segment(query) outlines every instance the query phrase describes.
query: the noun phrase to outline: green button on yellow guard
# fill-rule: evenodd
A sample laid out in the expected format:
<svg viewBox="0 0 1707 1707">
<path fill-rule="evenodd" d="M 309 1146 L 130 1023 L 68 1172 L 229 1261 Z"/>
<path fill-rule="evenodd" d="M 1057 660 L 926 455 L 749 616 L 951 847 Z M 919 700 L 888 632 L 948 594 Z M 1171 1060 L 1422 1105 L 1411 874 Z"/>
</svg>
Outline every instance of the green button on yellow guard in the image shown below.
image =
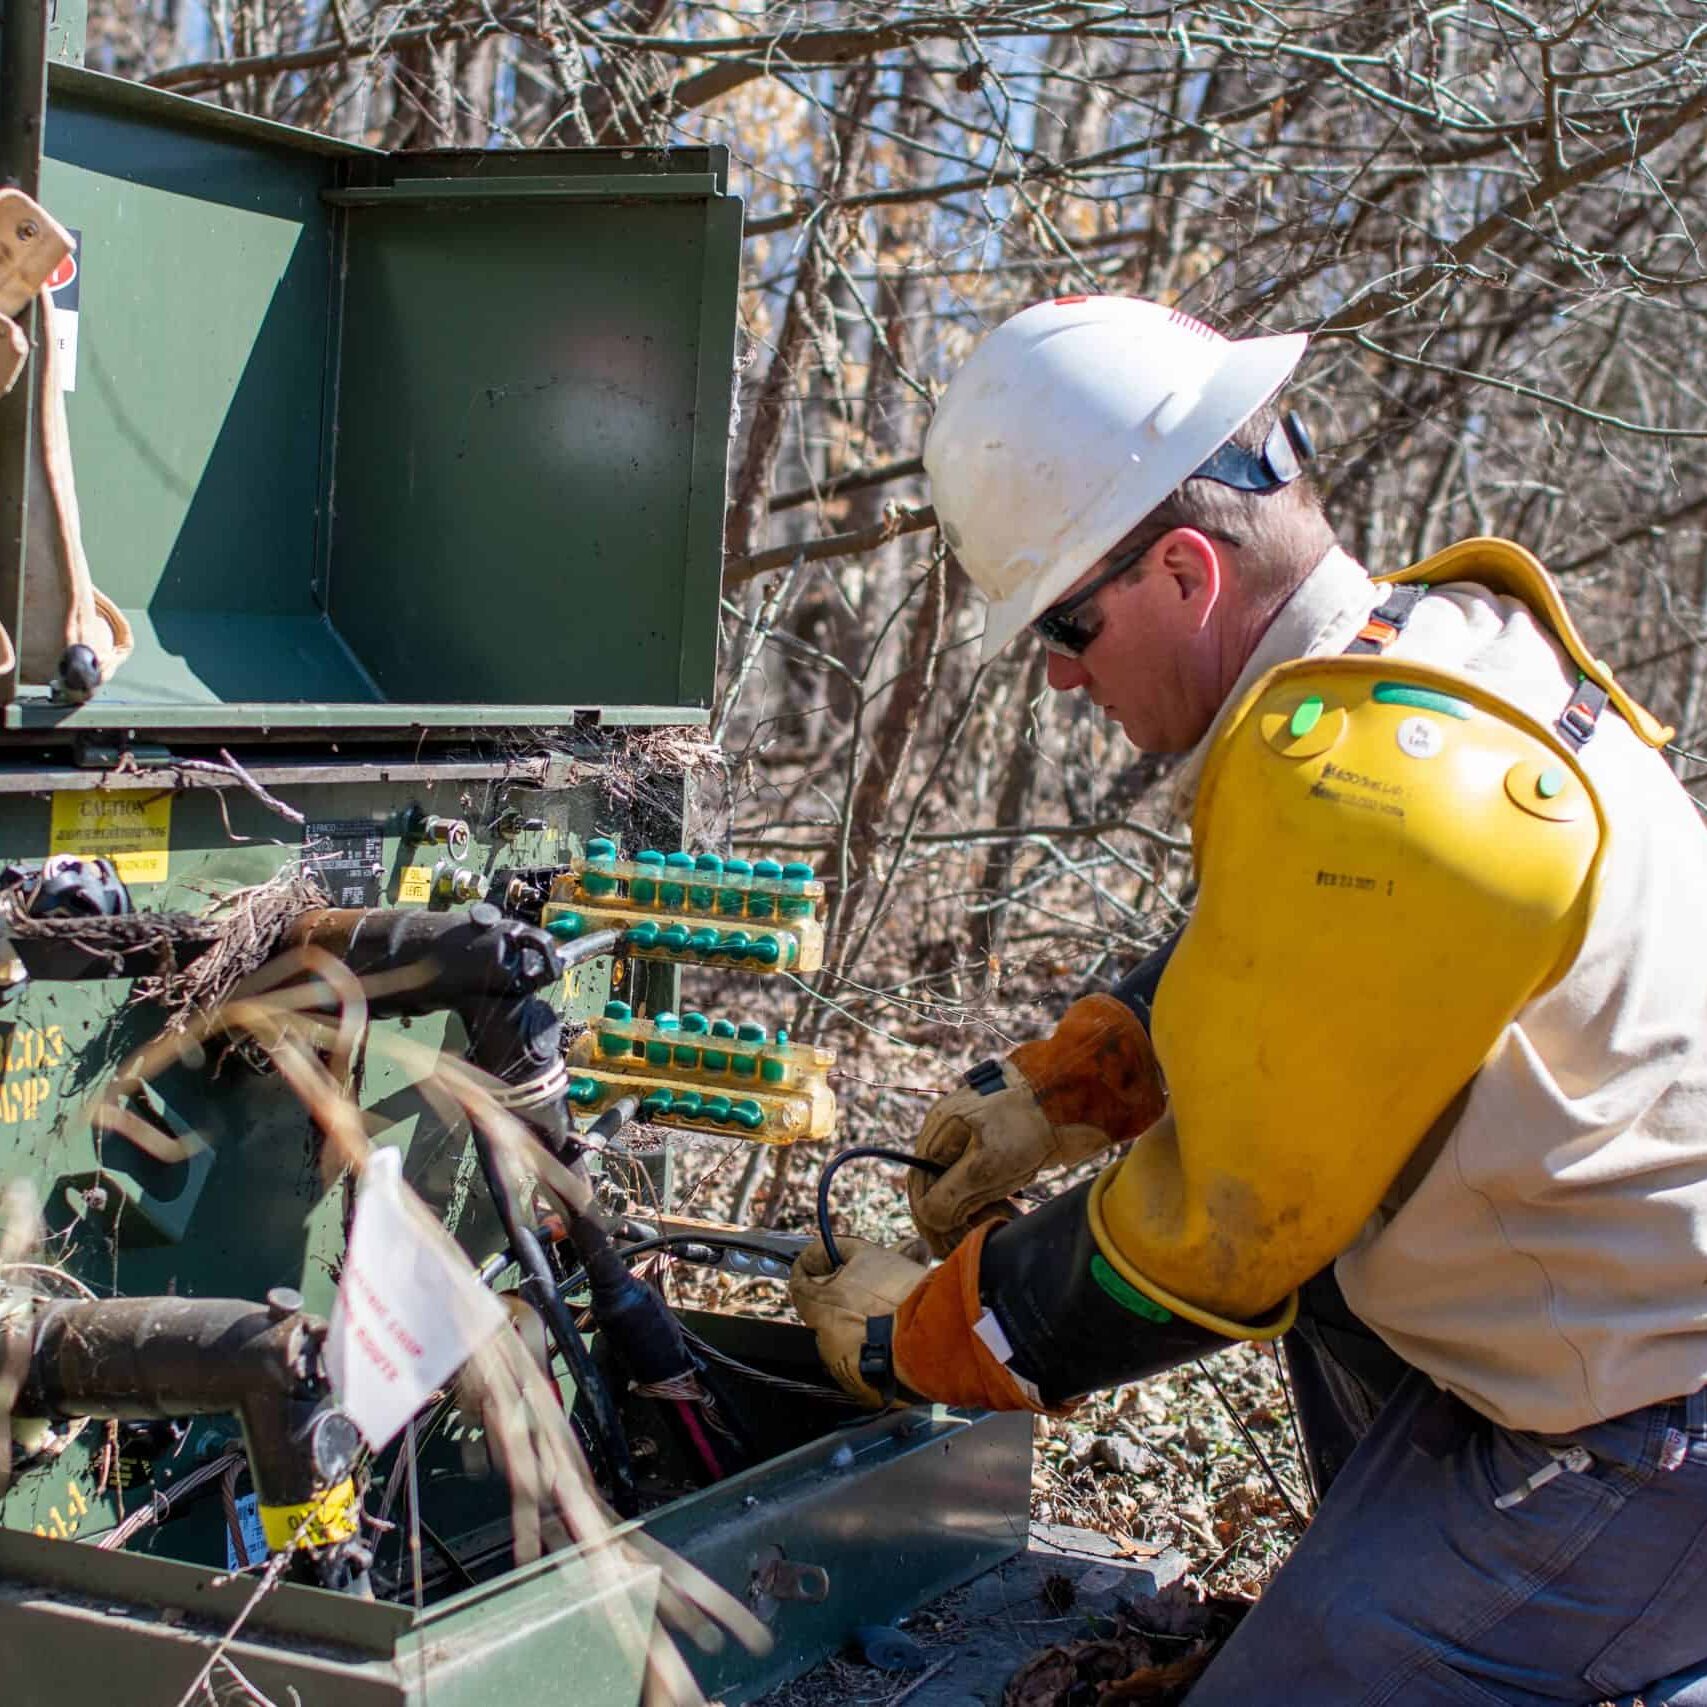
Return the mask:
<svg viewBox="0 0 1707 1707">
<path fill-rule="evenodd" d="M 1561 823 L 1573 822 L 1591 809 L 1587 794 L 1578 781 L 1565 766 L 1524 761 L 1511 767 L 1504 776 L 1505 793 L 1512 803 L 1533 816 Z"/>
<path fill-rule="evenodd" d="M 1288 725 L 1288 732 L 1292 738 L 1297 739 L 1307 735 L 1316 727 L 1324 709 L 1324 702 L 1320 695 L 1310 695 L 1295 708 Z"/>
<path fill-rule="evenodd" d="M 1566 781 L 1565 774 L 1560 770 L 1551 768 L 1541 772 L 1535 781 L 1536 792 L 1540 798 L 1551 800 L 1556 797 L 1563 791 Z"/>
</svg>

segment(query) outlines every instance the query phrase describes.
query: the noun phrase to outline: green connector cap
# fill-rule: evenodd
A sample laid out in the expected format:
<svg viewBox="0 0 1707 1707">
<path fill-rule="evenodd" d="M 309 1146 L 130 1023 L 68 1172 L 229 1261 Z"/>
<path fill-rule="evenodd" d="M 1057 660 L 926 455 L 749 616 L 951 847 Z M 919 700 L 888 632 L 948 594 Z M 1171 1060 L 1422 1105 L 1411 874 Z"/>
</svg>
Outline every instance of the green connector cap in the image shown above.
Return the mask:
<svg viewBox="0 0 1707 1707">
<path fill-rule="evenodd" d="M 789 1034 L 786 1028 L 779 1027 L 776 1032 L 774 1038 L 774 1042 L 779 1045 L 787 1044 L 789 1040 Z"/>
<path fill-rule="evenodd" d="M 700 1115 L 702 1111 L 703 1099 L 700 1093 L 693 1091 L 676 1092 L 671 1112 L 679 1116 L 692 1118 Z"/>
<path fill-rule="evenodd" d="M 709 1032 L 710 1022 L 705 1014 L 695 1011 L 683 1012 L 680 1018 L 680 1025 L 683 1033 L 702 1034 Z"/>
<path fill-rule="evenodd" d="M 687 949 L 690 933 L 684 925 L 672 924 L 661 931 L 658 938 L 660 946 L 672 953 L 682 953 Z"/>
<path fill-rule="evenodd" d="M 674 869 L 693 869 L 695 864 L 694 856 L 679 850 L 668 853 L 664 860 L 665 866 Z"/>
<path fill-rule="evenodd" d="M 760 1058 L 759 1068 L 761 1079 L 768 1083 L 782 1083 L 786 1077 L 787 1067 L 785 1061 L 767 1054 Z"/>
<path fill-rule="evenodd" d="M 605 1019 L 626 1021 L 632 1019 L 633 1013 L 631 1005 L 626 1002 L 612 999 L 605 1004 L 603 1015 Z"/>
<path fill-rule="evenodd" d="M 707 927 L 701 927 L 690 934 L 687 945 L 691 951 L 703 957 L 717 953 L 720 939 L 717 930 Z"/>
<path fill-rule="evenodd" d="M 739 858 L 732 858 L 724 862 L 724 876 L 737 882 L 743 882 L 752 876 L 754 868 L 751 863 Z"/>
<path fill-rule="evenodd" d="M 701 1064 L 701 1053 L 698 1048 L 677 1043 L 671 1052 L 673 1061 L 677 1066 L 688 1069 L 698 1069 Z"/>
<path fill-rule="evenodd" d="M 732 960 L 744 959 L 750 949 L 750 939 L 745 932 L 737 930 L 724 933 L 719 943 L 717 952 L 726 955 Z"/>
<path fill-rule="evenodd" d="M 776 966 L 782 958 L 783 952 L 781 944 L 775 936 L 766 934 L 760 937 L 750 945 L 747 951 L 747 957 L 761 965 Z"/>
<path fill-rule="evenodd" d="M 566 1095 L 570 1101 L 579 1104 L 591 1104 L 600 1100 L 603 1088 L 599 1081 L 588 1077 L 576 1076 L 569 1079 Z"/>
<path fill-rule="evenodd" d="M 590 861 L 613 860 L 616 856 L 617 848 L 613 839 L 602 837 L 595 837 L 588 840 L 585 845 L 585 858 Z"/>
<path fill-rule="evenodd" d="M 712 1120 L 721 1122 L 730 1119 L 731 1099 L 725 1095 L 711 1094 L 704 1098 L 703 1112 L 705 1117 Z"/>
<path fill-rule="evenodd" d="M 657 1030 L 679 1030 L 680 1022 L 677 1015 L 673 1011 L 665 1010 L 653 1016 L 652 1023 Z"/>
<path fill-rule="evenodd" d="M 751 1043 L 763 1043 L 767 1041 L 767 1034 L 763 1026 L 755 1022 L 741 1022 L 736 1031 L 736 1035 L 741 1041 Z"/>
<path fill-rule="evenodd" d="M 636 948 L 650 950 L 657 946 L 659 932 L 657 926 L 650 922 L 643 922 L 628 929 L 625 933 L 624 939 L 627 944 Z"/>
<path fill-rule="evenodd" d="M 740 1100 L 733 1105 L 731 1115 L 734 1120 L 748 1130 L 756 1130 L 763 1126 L 764 1120 L 764 1113 L 760 1104 L 750 1098 Z"/>
<path fill-rule="evenodd" d="M 715 1037 L 732 1039 L 737 1036 L 737 1030 L 733 1023 L 725 1018 L 718 1018 L 711 1023 L 711 1035 Z"/>
<path fill-rule="evenodd" d="M 585 927 L 585 921 L 579 913 L 567 912 L 557 916 L 547 923 L 546 928 L 550 935 L 563 940 L 573 940 L 581 934 Z"/>
<path fill-rule="evenodd" d="M 782 869 L 782 874 L 785 879 L 792 881 L 812 881 L 816 875 L 813 865 L 802 861 L 786 862 Z"/>
<path fill-rule="evenodd" d="M 718 856 L 711 853 L 702 853 L 694 857 L 693 862 L 695 869 L 701 872 L 716 873 L 721 874 L 724 869 L 724 861 Z"/>
<path fill-rule="evenodd" d="M 641 1105 L 642 1115 L 648 1117 L 670 1112 L 674 1097 L 668 1089 L 659 1088 L 652 1091 L 643 1098 Z"/>
<path fill-rule="evenodd" d="M 728 1070 L 730 1058 L 726 1051 L 707 1047 L 702 1052 L 702 1063 L 705 1070 L 720 1073 Z"/>
<path fill-rule="evenodd" d="M 661 867 L 666 863 L 665 856 L 661 851 L 652 849 L 641 850 L 635 857 L 636 863 L 654 867 Z"/>
<path fill-rule="evenodd" d="M 613 1057 L 628 1054 L 631 1048 L 631 1040 L 625 1035 L 609 1032 L 600 1032 L 598 1039 L 599 1050 L 602 1054 Z"/>
</svg>

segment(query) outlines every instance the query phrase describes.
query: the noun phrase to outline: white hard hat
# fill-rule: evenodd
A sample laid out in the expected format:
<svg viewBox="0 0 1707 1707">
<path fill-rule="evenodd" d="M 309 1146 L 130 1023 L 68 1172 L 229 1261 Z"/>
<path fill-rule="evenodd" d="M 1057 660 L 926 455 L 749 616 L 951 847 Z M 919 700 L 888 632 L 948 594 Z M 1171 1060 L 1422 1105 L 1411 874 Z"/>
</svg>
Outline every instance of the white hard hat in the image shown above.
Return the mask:
<svg viewBox="0 0 1707 1707">
<path fill-rule="evenodd" d="M 1066 296 L 1026 308 L 990 333 L 948 384 L 930 426 L 923 458 L 943 536 L 989 602 L 982 656 L 992 657 L 1160 504 L 1280 388 L 1302 357 L 1307 341 L 1303 333 L 1229 340 L 1180 311 L 1150 301 L 1116 296 Z"/>
</svg>

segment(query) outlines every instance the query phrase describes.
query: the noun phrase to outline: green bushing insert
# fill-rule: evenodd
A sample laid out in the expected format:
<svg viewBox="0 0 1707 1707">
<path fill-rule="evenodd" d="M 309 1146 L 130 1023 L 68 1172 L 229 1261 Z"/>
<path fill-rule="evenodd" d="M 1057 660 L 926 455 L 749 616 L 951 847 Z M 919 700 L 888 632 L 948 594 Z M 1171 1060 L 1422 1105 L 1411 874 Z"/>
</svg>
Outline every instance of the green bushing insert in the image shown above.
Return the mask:
<svg viewBox="0 0 1707 1707">
<path fill-rule="evenodd" d="M 812 866 L 802 861 L 792 861 L 783 866 L 783 879 L 785 888 L 793 893 L 785 893 L 780 902 L 780 914 L 786 918 L 804 918 L 814 916 L 815 904 L 812 898 L 803 893 L 805 885 L 814 879 L 816 874 Z"/>
<path fill-rule="evenodd" d="M 659 933 L 657 926 L 650 922 L 643 922 L 629 928 L 624 935 L 625 945 L 638 950 L 647 951 L 656 950 Z"/>
<path fill-rule="evenodd" d="M 574 940 L 581 935 L 585 927 L 585 921 L 581 914 L 571 911 L 559 915 L 550 920 L 545 927 L 550 934 L 562 940 Z"/>
<path fill-rule="evenodd" d="M 702 958 L 712 956 L 717 952 L 720 940 L 719 933 L 712 927 L 702 927 L 692 931 L 687 941 L 689 950 Z"/>
<path fill-rule="evenodd" d="M 581 886 L 590 897 L 601 898 L 614 894 L 617 888 L 617 880 L 614 871 L 596 868 L 613 866 L 616 854 L 615 843 L 606 837 L 591 838 L 586 844 L 584 865 L 580 878 Z"/>
<path fill-rule="evenodd" d="M 602 1054 L 613 1056 L 628 1053 L 632 1045 L 632 1038 L 624 1033 L 612 1030 L 599 1032 L 599 1047 Z M 604 1010 L 604 1019 L 624 1025 L 632 1020 L 632 1009 L 628 1003 L 618 1000 L 613 1000 L 606 1003 Z"/>
<path fill-rule="evenodd" d="M 601 1100 L 604 1088 L 598 1080 L 588 1077 L 576 1076 L 569 1079 L 566 1095 L 571 1102 L 582 1105 L 590 1105 Z"/>
<path fill-rule="evenodd" d="M 672 1056 L 672 1038 L 679 1028 L 678 1020 L 672 1012 L 664 1011 L 653 1017 L 654 1036 L 645 1043 L 645 1059 L 651 1065 L 662 1067 L 668 1066 Z"/>
<path fill-rule="evenodd" d="M 690 934 L 686 926 L 673 924 L 662 929 L 659 934 L 659 946 L 671 954 L 680 954 L 686 952 Z"/>
<path fill-rule="evenodd" d="M 758 965 L 775 966 L 792 956 L 786 955 L 783 942 L 775 935 L 767 933 L 757 938 L 750 946 L 746 956 Z"/>
<path fill-rule="evenodd" d="M 723 862 L 719 856 L 709 853 L 701 853 L 695 857 L 693 863 L 697 880 L 689 891 L 689 902 L 692 909 L 698 912 L 710 912 L 715 910 L 717 895 L 717 881 L 723 872 Z"/>
<path fill-rule="evenodd" d="M 604 837 L 595 837 L 588 840 L 585 845 L 585 855 L 588 860 L 611 860 L 616 857 L 617 847 L 614 840 Z"/>
<path fill-rule="evenodd" d="M 642 1099 L 641 1112 L 644 1117 L 650 1118 L 670 1112 L 674 1098 L 669 1089 L 659 1088 L 650 1092 Z"/>
<path fill-rule="evenodd" d="M 730 1058 L 727 1049 L 708 1047 L 703 1051 L 703 1060 L 706 1070 L 720 1073 L 729 1070 Z M 720 1018 L 713 1021 L 710 1028 L 710 1037 L 722 1041 L 735 1039 L 737 1035 L 735 1026 L 726 1019 Z"/>
<path fill-rule="evenodd" d="M 629 891 L 632 899 L 642 905 L 657 905 L 658 893 L 657 879 L 666 863 L 661 851 L 648 849 L 639 852 L 636 856 L 635 864 L 645 868 L 644 873 L 638 873 L 630 879 Z"/>
<path fill-rule="evenodd" d="M 746 909 L 747 896 L 746 890 L 751 878 L 753 869 L 749 862 L 736 858 L 731 858 L 724 863 L 723 880 L 718 896 L 718 911 L 729 916 L 743 916 Z"/>
<path fill-rule="evenodd" d="M 703 1099 L 700 1093 L 693 1091 L 676 1092 L 671 1112 L 678 1117 L 693 1118 L 701 1116 Z"/>
<path fill-rule="evenodd" d="M 757 1130 L 764 1125 L 764 1113 L 761 1105 L 752 1099 L 742 1099 L 734 1104 L 730 1115 L 739 1124 L 749 1130 Z"/>
<path fill-rule="evenodd" d="M 666 880 L 659 884 L 658 895 L 660 904 L 665 908 L 680 909 L 685 905 L 687 897 L 687 887 L 683 879 L 694 870 L 693 856 L 681 851 L 669 853 L 665 860 Z"/>
<path fill-rule="evenodd" d="M 731 1100 L 727 1095 L 711 1094 L 704 1098 L 703 1113 L 706 1118 L 720 1123 L 729 1120 L 731 1112 Z"/>
<path fill-rule="evenodd" d="M 760 1078 L 767 1083 L 779 1084 L 785 1081 L 787 1074 L 787 1061 L 766 1052 L 760 1059 Z"/>
<path fill-rule="evenodd" d="M 730 961 L 739 961 L 745 958 L 750 948 L 750 940 L 746 932 L 737 930 L 723 933 L 716 952 L 727 957 Z"/>
<path fill-rule="evenodd" d="M 763 1026 L 753 1022 L 742 1022 L 737 1029 L 737 1038 L 740 1043 L 747 1046 L 747 1050 L 732 1053 L 731 1068 L 735 1075 L 743 1077 L 754 1077 L 758 1070 L 758 1055 L 756 1046 L 761 1046 L 768 1040 Z"/>
<path fill-rule="evenodd" d="M 773 893 L 756 888 L 749 894 L 748 915 L 757 918 L 767 918 L 773 916 L 776 910 L 777 896 Z M 782 866 L 774 860 L 762 859 L 753 863 L 753 876 L 756 882 L 761 881 L 771 883 L 779 882 L 783 876 Z"/>
</svg>

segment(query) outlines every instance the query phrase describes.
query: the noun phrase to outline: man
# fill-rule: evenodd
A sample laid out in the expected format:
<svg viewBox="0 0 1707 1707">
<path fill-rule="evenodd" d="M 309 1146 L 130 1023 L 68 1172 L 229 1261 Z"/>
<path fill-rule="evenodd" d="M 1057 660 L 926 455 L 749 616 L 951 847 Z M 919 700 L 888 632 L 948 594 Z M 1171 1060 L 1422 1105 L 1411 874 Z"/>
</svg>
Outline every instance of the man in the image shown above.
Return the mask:
<svg viewBox="0 0 1707 1707">
<path fill-rule="evenodd" d="M 1176 311 L 1136 300 L 1075 297 L 1033 306 L 991 333 L 946 390 L 924 456 L 945 535 L 989 601 L 987 656 L 1029 626 L 1049 649 L 1052 686 L 1086 692 L 1143 749 L 1187 754 L 1199 899 L 1153 991 L 1082 998 L 1050 1037 L 979 1068 L 931 1114 L 918 1151 L 948 1169 L 911 1187 L 914 1212 L 940 1267 L 849 1238 L 839 1270 L 814 1246 L 798 1262 L 792 1294 L 837 1379 L 873 1404 L 895 1395 L 1044 1411 L 1241 1339 L 1287 1338 L 1333 1412 L 1364 1434 L 1355 1451 L 1314 1453 L 1327 1489 L 1310 1531 L 1191 1696 L 1193 1706 L 1588 1702 L 1617 1697 L 1695 1707 L 1707 1693 L 1686 1679 L 1707 1649 L 1707 829 L 1656 750 L 1668 737 L 1587 652 L 1539 564 L 1506 541 L 1471 541 L 1381 584 L 1338 548 L 1301 469 L 1303 430 L 1268 405 L 1303 353 L 1302 337 L 1227 340 Z M 1099 1177 L 1009 1221 L 1000 1201 L 1038 1171 L 1114 1151 Z"/>
</svg>

